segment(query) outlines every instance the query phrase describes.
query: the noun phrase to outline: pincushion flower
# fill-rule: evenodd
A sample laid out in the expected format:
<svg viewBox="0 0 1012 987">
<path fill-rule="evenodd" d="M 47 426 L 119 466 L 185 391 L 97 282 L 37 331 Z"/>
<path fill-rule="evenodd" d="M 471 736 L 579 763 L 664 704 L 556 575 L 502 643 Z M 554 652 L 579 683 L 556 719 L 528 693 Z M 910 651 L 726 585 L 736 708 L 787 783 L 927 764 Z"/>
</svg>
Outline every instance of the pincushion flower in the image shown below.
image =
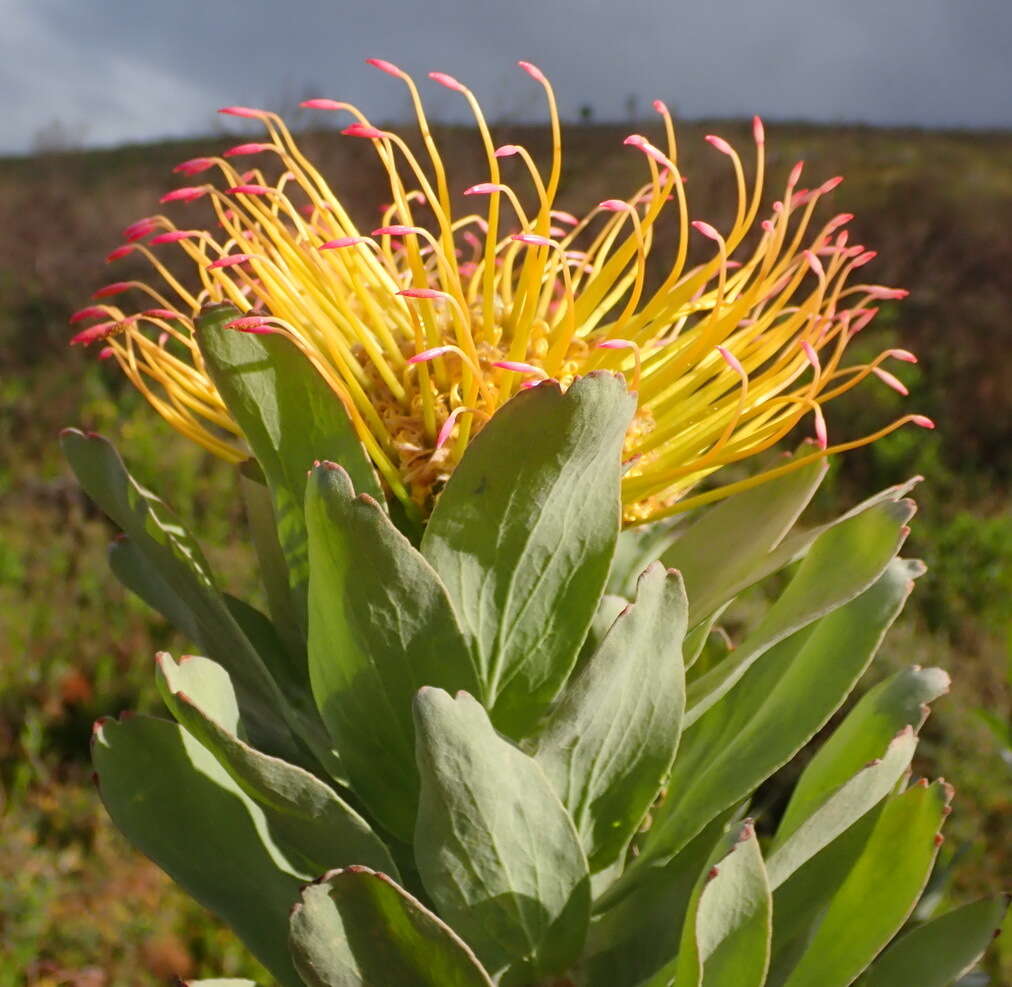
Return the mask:
<svg viewBox="0 0 1012 987">
<path fill-rule="evenodd" d="M 751 182 L 737 150 L 715 135 L 706 139 L 731 168 L 737 187 L 737 208 L 729 230 L 692 217 L 680 168 L 672 119 L 662 102 L 653 103 L 666 133 L 663 143 L 632 134 L 624 143 L 642 159 L 643 181 L 627 198 L 607 198 L 580 218 L 557 208 L 562 168 L 561 130 L 552 87 L 535 65 L 518 63 L 548 96 L 553 152 L 545 173 L 522 145 L 497 146 L 472 91 L 452 77 L 434 71 L 429 78 L 461 95 L 472 109 L 488 162 L 488 179 L 463 190 L 453 188 L 413 79 L 388 61 L 370 62 L 407 85 L 421 130 L 422 158 L 396 133 L 377 128 L 353 105 L 328 99 L 307 100 L 307 108 L 351 114 L 344 135 L 371 143 L 389 178 L 390 201 L 377 228 L 363 231 L 275 113 L 229 106 L 223 114 L 260 120 L 266 138 L 180 164 L 174 171 L 199 181 L 165 193 L 162 203 L 210 202 L 219 229 L 191 228 L 162 213 L 136 221 L 109 259 L 142 253 L 161 282 L 117 281 L 94 292 L 94 303 L 74 314 L 75 343 L 102 343 L 101 356 L 114 359 L 158 412 L 175 428 L 228 461 L 247 457 L 240 434 L 206 373 L 196 341 L 194 321 L 205 305 L 227 302 L 239 309 L 234 331 L 282 334 L 312 363 L 347 409 L 364 445 L 393 495 L 425 512 L 473 436 L 518 389 L 555 379 L 563 386 L 593 370 L 622 371 L 638 395 L 638 411 L 624 446 L 623 510 L 627 524 L 653 520 L 724 496 L 820 457 L 867 443 L 908 422 L 932 427 L 925 417 L 909 413 L 875 433 L 830 444 L 821 406 L 872 376 L 905 394 L 903 384 L 882 365 L 888 360 L 915 361 L 910 352 L 890 348 L 868 363 L 846 364 L 847 343 L 876 315 L 876 301 L 904 297 L 904 291 L 861 281 L 856 273 L 876 255 L 848 241 L 846 214 L 816 221 L 817 206 L 841 179 L 802 190 L 800 162 L 763 219 L 765 131 L 756 117 Z M 807 419 L 817 447 L 771 470 L 688 495 L 714 472 L 775 446 Z M 673 209 L 678 235 L 672 255 L 658 258 L 654 246 L 659 219 Z M 192 264 L 190 278 L 179 277 L 162 252 L 181 249 Z M 709 260 L 689 265 L 691 238 L 709 247 Z M 458 216 L 451 193 L 461 192 L 476 210 Z M 253 155 L 265 163 L 242 173 L 235 163 Z M 648 288 L 648 264 L 660 277 Z"/>
</svg>

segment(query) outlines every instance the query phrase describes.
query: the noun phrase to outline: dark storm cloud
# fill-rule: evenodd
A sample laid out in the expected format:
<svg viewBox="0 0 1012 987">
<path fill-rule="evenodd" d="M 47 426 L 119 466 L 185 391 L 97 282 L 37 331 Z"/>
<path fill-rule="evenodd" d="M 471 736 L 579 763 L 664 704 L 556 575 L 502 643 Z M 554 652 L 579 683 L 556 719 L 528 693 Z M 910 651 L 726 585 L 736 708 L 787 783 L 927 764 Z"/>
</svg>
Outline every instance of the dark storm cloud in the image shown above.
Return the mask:
<svg viewBox="0 0 1012 987">
<path fill-rule="evenodd" d="M 309 91 L 357 101 L 377 120 L 405 115 L 404 89 L 361 64 L 370 55 L 385 57 L 420 75 L 439 67 L 471 82 L 491 116 L 525 117 L 540 112 L 539 93 L 513 66 L 518 57 L 538 62 L 552 77 L 567 115 L 589 104 L 599 119 L 627 117 L 630 96 L 642 107 L 662 95 L 684 116 L 729 116 L 759 112 L 771 117 L 980 127 L 1012 125 L 1012 62 L 1006 52 L 1012 33 L 1012 4 L 1007 0 L 699 0 L 512 0 L 433 0 L 391 3 L 380 0 L 246 0 L 3 0 L 0 41 L 0 84 L 6 115 L 0 150 L 27 150 L 45 128 L 61 125 L 65 140 L 101 144 L 206 131 L 214 127 L 213 108 L 229 101 L 290 107 Z M 461 116 L 461 101 L 451 93 L 429 86 L 435 116 Z"/>
</svg>

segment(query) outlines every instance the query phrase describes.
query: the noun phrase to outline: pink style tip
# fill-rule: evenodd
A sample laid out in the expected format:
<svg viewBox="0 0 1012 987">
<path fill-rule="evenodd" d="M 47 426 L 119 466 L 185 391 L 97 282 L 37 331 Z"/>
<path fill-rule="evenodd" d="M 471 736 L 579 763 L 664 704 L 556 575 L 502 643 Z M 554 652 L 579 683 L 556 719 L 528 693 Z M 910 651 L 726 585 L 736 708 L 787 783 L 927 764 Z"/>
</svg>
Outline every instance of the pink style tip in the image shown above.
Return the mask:
<svg viewBox="0 0 1012 987">
<path fill-rule="evenodd" d="M 197 187 L 183 187 L 172 190 L 161 197 L 159 201 L 162 203 L 169 203 L 179 201 L 188 202 L 193 201 L 202 197 L 208 193 L 209 188 L 205 186 Z"/>
<path fill-rule="evenodd" d="M 821 370 L 821 364 L 817 353 L 811 343 L 806 340 L 801 342 L 801 346 L 808 361 L 818 374 Z"/>
<path fill-rule="evenodd" d="M 98 354 L 98 359 L 104 361 L 109 359 L 115 356 L 115 351 L 112 347 L 108 346 L 101 349 Z"/>
<path fill-rule="evenodd" d="M 520 153 L 521 149 L 520 145 L 511 144 L 507 144 L 501 146 L 494 151 L 494 157 L 501 158 L 511 157 Z"/>
<path fill-rule="evenodd" d="M 525 374 L 533 374 L 543 378 L 547 376 L 545 371 L 541 368 L 529 363 L 508 360 L 493 362 L 491 366 L 513 372 Z"/>
<path fill-rule="evenodd" d="M 401 69 L 392 63 L 386 60 L 377 58 L 366 58 L 365 63 L 388 74 L 399 78 L 403 78 L 405 74 Z"/>
<path fill-rule="evenodd" d="M 489 182 L 482 182 L 474 185 L 464 190 L 463 195 L 467 196 L 476 195 L 489 195 L 494 193 L 506 191 L 506 185 Z"/>
<path fill-rule="evenodd" d="M 75 334 L 70 340 L 70 345 L 73 346 L 79 345 L 88 346 L 107 337 L 119 323 L 113 320 L 91 326 Z"/>
<path fill-rule="evenodd" d="M 753 134 L 754 142 L 758 145 L 763 145 L 765 142 L 765 131 L 763 123 L 760 117 L 757 115 L 753 117 Z"/>
<path fill-rule="evenodd" d="M 149 245 L 156 245 L 176 243 L 186 239 L 190 239 L 202 235 L 203 231 L 195 230 L 173 230 L 158 235 L 154 237 L 149 241 Z"/>
<path fill-rule="evenodd" d="M 736 356 L 723 346 L 717 346 L 716 348 L 728 366 L 738 374 L 743 380 L 747 379 L 747 375 L 742 365 Z"/>
<path fill-rule="evenodd" d="M 223 107 L 218 109 L 218 114 L 233 116 L 243 118 L 262 118 L 268 115 L 266 111 L 250 107 L 236 105 Z"/>
<path fill-rule="evenodd" d="M 115 261 L 133 252 L 135 248 L 133 244 L 125 244 L 116 248 L 108 254 L 106 255 L 105 260 L 107 263 Z"/>
<path fill-rule="evenodd" d="M 841 213 L 832 218 L 825 228 L 824 235 L 828 237 L 855 218 L 853 214 L 845 213 Z M 844 244 L 846 241 L 846 236 L 844 233 Z"/>
<path fill-rule="evenodd" d="M 93 318 L 105 318 L 108 314 L 107 309 L 103 306 L 88 306 L 73 313 L 69 319 L 69 323 L 73 325 L 85 320 Z"/>
<path fill-rule="evenodd" d="M 134 287 L 134 282 L 126 281 L 111 283 L 99 289 L 92 294 L 92 298 L 97 299 L 114 296 L 122 293 Z"/>
<path fill-rule="evenodd" d="M 788 179 L 788 186 L 792 188 L 798 184 L 804 167 L 804 160 L 797 162 L 790 171 Z"/>
<path fill-rule="evenodd" d="M 850 325 L 849 329 L 850 335 L 855 335 L 866 327 L 875 317 L 878 313 L 878 308 L 861 309 L 856 311 L 858 318 Z"/>
<path fill-rule="evenodd" d="M 384 235 L 397 236 L 415 235 L 424 234 L 426 231 L 419 227 L 405 225 L 395 224 L 380 227 L 371 231 L 371 236 L 380 236 Z"/>
<path fill-rule="evenodd" d="M 346 108 L 346 104 L 329 98 L 312 98 L 300 102 L 300 107 L 310 109 L 333 111 L 341 110 Z"/>
<path fill-rule="evenodd" d="M 180 320 L 185 317 L 179 313 L 172 310 L 161 308 L 153 308 L 145 310 L 140 313 L 141 316 L 150 319 L 155 318 L 173 320 Z"/>
<path fill-rule="evenodd" d="M 823 195 L 832 191 L 840 185 L 844 180 L 843 176 L 836 176 L 826 181 L 816 190 L 818 194 Z"/>
<path fill-rule="evenodd" d="M 436 71 L 428 73 L 428 77 L 432 80 L 452 90 L 460 92 L 466 92 L 466 87 L 452 76 L 446 73 Z"/>
<path fill-rule="evenodd" d="M 128 242 L 133 242 L 142 238 L 159 226 L 159 219 L 155 217 L 145 217 L 127 226 L 122 232 L 123 239 Z"/>
<path fill-rule="evenodd" d="M 696 220 L 691 223 L 692 227 L 700 233 L 710 239 L 718 242 L 722 240 L 720 233 L 710 224 L 704 221 Z"/>
<path fill-rule="evenodd" d="M 426 299 L 430 300 L 443 299 L 450 297 L 445 292 L 429 288 L 407 288 L 395 292 L 399 296 L 416 299 Z"/>
<path fill-rule="evenodd" d="M 435 449 L 439 450 L 444 446 L 449 439 L 458 418 L 463 414 L 473 410 L 465 406 L 461 406 L 456 408 L 450 413 L 440 429 L 437 437 Z"/>
<path fill-rule="evenodd" d="M 532 63 L 525 61 L 518 61 L 517 66 L 519 67 L 534 79 L 539 82 L 546 83 L 547 79 L 541 70 Z"/>
<path fill-rule="evenodd" d="M 852 268 L 857 268 L 863 266 L 873 260 L 877 255 L 877 251 L 870 250 L 859 253 L 852 263 Z"/>
<path fill-rule="evenodd" d="M 234 195 L 267 195 L 276 192 L 274 188 L 259 184 L 242 184 L 225 189 L 227 194 Z"/>
<path fill-rule="evenodd" d="M 873 367 L 872 372 L 884 383 L 892 389 L 904 396 L 909 396 L 909 390 L 896 376 L 880 367 Z"/>
<path fill-rule="evenodd" d="M 270 318 L 265 316 L 244 316 L 230 321 L 224 325 L 224 329 L 231 329 L 247 333 L 262 334 L 277 334 L 278 330 L 273 328 L 268 325 Z"/>
<path fill-rule="evenodd" d="M 510 239 L 527 245 L 536 246 L 553 246 L 553 241 L 546 237 L 540 235 L 527 233 L 512 234 Z"/>
<path fill-rule="evenodd" d="M 607 199 L 598 204 L 599 209 L 610 212 L 616 212 L 633 211 L 633 207 L 627 202 L 623 200 L 613 199 Z"/>
<path fill-rule="evenodd" d="M 913 353 L 904 349 L 890 349 L 887 352 L 890 357 L 907 363 L 918 364 L 918 357 Z"/>
<path fill-rule="evenodd" d="M 819 448 L 825 450 L 828 446 L 828 432 L 824 416 L 821 407 L 815 404 L 814 412 L 816 440 Z"/>
<path fill-rule="evenodd" d="M 628 349 L 638 349 L 637 344 L 630 340 L 618 338 L 603 341 L 597 344 L 596 348 L 609 350 Z"/>
<path fill-rule="evenodd" d="M 910 293 L 908 289 L 890 288 L 876 285 L 867 287 L 867 294 L 874 299 L 883 300 L 899 300 L 908 297 Z"/>
<path fill-rule="evenodd" d="M 414 365 L 430 361 L 447 353 L 454 352 L 455 348 L 449 345 L 444 345 L 424 350 L 407 359 L 408 364 Z"/>
<path fill-rule="evenodd" d="M 172 170 L 175 173 L 191 176 L 207 171 L 215 165 L 215 160 L 210 157 L 198 157 L 187 160 L 176 165 Z"/>
<path fill-rule="evenodd" d="M 372 139 L 384 139 L 389 136 L 387 133 L 373 126 L 356 122 L 341 130 L 342 135 L 356 137 Z"/>
<path fill-rule="evenodd" d="M 716 149 L 722 153 L 729 156 L 734 153 L 730 144 L 724 139 L 715 135 L 706 135 L 704 139 Z"/>
<path fill-rule="evenodd" d="M 367 242 L 367 238 L 360 236 L 349 236 L 335 239 L 328 241 L 321 245 L 318 249 L 322 250 L 339 249 Z"/>
<path fill-rule="evenodd" d="M 644 137 L 638 134 L 628 135 L 623 141 L 623 144 L 634 147 L 641 151 L 653 160 L 667 168 L 674 170 L 674 165 L 666 155 L 652 144 Z"/>
<path fill-rule="evenodd" d="M 250 142 L 237 145 L 223 152 L 223 157 L 227 158 L 241 156 L 251 155 L 274 149 L 274 145 L 268 142 Z"/>
<path fill-rule="evenodd" d="M 803 256 L 809 267 L 818 278 L 823 279 L 825 275 L 824 267 L 816 254 L 810 250 L 804 250 Z"/>
<path fill-rule="evenodd" d="M 224 256 L 205 266 L 208 270 L 228 268 L 249 262 L 250 260 L 254 259 L 254 255 L 241 253 L 237 254 Z"/>
<path fill-rule="evenodd" d="M 555 219 L 566 223 L 572 226 L 578 225 L 580 221 L 576 216 L 568 212 L 560 210 L 552 210 L 549 215 Z"/>
<path fill-rule="evenodd" d="M 917 426 L 931 430 L 936 428 L 935 422 L 930 418 L 926 416 L 918 414 L 910 415 L 910 421 Z"/>
<path fill-rule="evenodd" d="M 652 108 L 659 114 L 663 116 L 668 116 L 669 112 L 668 108 L 664 101 L 659 99 L 652 100 Z"/>
</svg>

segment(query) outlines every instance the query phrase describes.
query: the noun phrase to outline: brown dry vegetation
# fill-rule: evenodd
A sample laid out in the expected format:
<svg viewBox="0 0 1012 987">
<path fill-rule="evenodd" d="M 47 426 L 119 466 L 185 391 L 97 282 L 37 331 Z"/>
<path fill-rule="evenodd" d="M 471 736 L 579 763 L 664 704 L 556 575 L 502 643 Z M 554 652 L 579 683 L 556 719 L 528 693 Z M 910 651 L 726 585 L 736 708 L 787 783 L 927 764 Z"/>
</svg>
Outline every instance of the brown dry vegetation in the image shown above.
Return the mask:
<svg viewBox="0 0 1012 987">
<path fill-rule="evenodd" d="M 54 436 L 61 426 L 77 423 L 110 434 L 140 477 L 162 492 L 203 537 L 230 591 L 251 593 L 248 561 L 229 471 L 170 433 L 108 369 L 95 368 L 92 355 L 66 349 L 67 317 L 99 283 L 131 274 L 129 258 L 111 275 L 100 262 L 128 221 L 150 213 L 176 161 L 228 145 L 215 140 L 0 161 L 0 887 L 0 985 L 164 984 L 172 974 L 236 974 L 254 969 L 227 936 L 111 831 L 88 781 L 87 742 L 91 718 L 126 707 L 158 708 L 150 681 L 150 656 L 159 647 L 186 648 L 161 621 L 116 587 L 103 559 L 111 528 L 80 495 L 59 458 Z M 1012 586 L 1012 522 L 1007 509 L 1012 449 L 1012 136 L 783 126 L 768 127 L 772 189 L 780 189 L 790 164 L 803 157 L 812 183 L 842 173 L 848 180 L 832 195 L 832 209 L 855 213 L 854 236 L 881 253 L 871 270 L 875 280 L 912 289 L 907 303 L 885 307 L 866 345 L 898 343 L 921 354 L 920 368 L 903 368 L 912 392 L 908 404 L 940 422 L 935 437 L 913 429 L 851 456 L 835 475 L 823 507 L 918 471 L 928 474 L 912 545 L 933 565 L 905 622 L 886 645 L 881 666 L 941 662 L 955 675 L 954 693 L 939 705 L 925 733 L 919 770 L 952 778 L 959 788 L 947 846 L 960 855 L 953 899 L 1012 884 L 1012 859 L 1007 848 L 1012 787 L 998 739 L 972 713 L 982 707 L 1007 723 L 1010 710 L 1007 595 Z M 626 130 L 570 127 L 561 206 L 577 212 L 603 198 L 627 194 L 642 177 L 642 159 L 620 144 Z M 306 135 L 304 145 L 367 229 L 384 195 L 364 144 L 321 132 Z M 709 125 L 681 129 L 680 144 L 693 216 L 726 226 L 734 209 L 728 162 L 701 140 Z M 899 398 L 870 384 L 859 397 L 830 412 L 830 427 L 854 435 L 896 414 Z M 449 131 L 440 135 L 457 189 L 486 177 L 472 137 Z M 496 136 L 546 154 L 546 134 L 539 129 L 507 127 Z M 711 128 L 747 149 L 748 127 L 733 123 Z"/>
</svg>

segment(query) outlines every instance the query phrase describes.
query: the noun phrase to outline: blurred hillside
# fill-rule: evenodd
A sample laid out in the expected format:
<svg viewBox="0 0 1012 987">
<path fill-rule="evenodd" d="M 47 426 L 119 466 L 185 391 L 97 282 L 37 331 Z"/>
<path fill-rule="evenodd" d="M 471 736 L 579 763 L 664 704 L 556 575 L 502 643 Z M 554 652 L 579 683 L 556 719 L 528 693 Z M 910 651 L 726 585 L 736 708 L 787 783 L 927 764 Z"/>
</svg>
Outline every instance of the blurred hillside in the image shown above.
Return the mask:
<svg viewBox="0 0 1012 987">
<path fill-rule="evenodd" d="M 177 162 L 236 143 L 219 139 L 0 161 L 0 985 L 164 985 L 172 974 L 239 974 L 253 969 L 215 923 L 207 920 L 149 864 L 129 851 L 106 823 L 89 780 L 87 744 L 92 719 L 126 707 L 156 710 L 150 658 L 157 649 L 185 650 L 187 644 L 115 585 L 103 558 L 112 528 L 79 493 L 58 455 L 56 432 L 72 423 L 112 437 L 139 478 L 163 494 L 201 536 L 229 591 L 250 595 L 253 581 L 230 470 L 174 435 L 113 371 L 67 345 L 67 318 L 101 284 L 143 272 L 126 259 L 111 272 L 101 262 L 129 221 L 153 212 Z M 855 213 L 851 237 L 880 252 L 868 277 L 912 292 L 900 306 L 890 302 L 855 344 L 861 351 L 899 344 L 920 354 L 920 366 L 900 368 L 912 394 L 907 400 L 873 381 L 828 410 L 830 429 L 849 436 L 872 430 L 906 407 L 936 419 L 937 433 L 906 429 L 838 464 L 820 506 L 826 510 L 917 472 L 926 476 L 910 546 L 931 565 L 904 620 L 887 642 L 879 666 L 940 663 L 954 673 L 954 690 L 929 721 L 917 771 L 955 780 L 958 795 L 946 846 L 957 876 L 946 892 L 956 900 L 1012 884 L 1008 823 L 1012 809 L 1012 764 L 1001 755 L 1009 745 L 1012 560 L 1012 215 L 1012 135 L 779 126 L 767 127 L 770 175 L 766 203 L 778 197 L 790 166 L 804 158 L 809 183 L 846 175 L 827 209 Z M 626 129 L 569 126 L 560 206 L 578 213 L 605 198 L 626 195 L 644 178 L 642 156 L 620 145 Z M 727 161 L 701 139 L 712 130 L 747 152 L 750 128 L 732 123 L 682 126 L 678 137 L 692 216 L 726 227 L 734 212 L 734 184 Z M 311 132 L 301 143 L 367 230 L 385 196 L 366 142 Z M 472 134 L 437 133 L 456 189 L 487 178 Z M 497 141 L 523 143 L 542 159 L 548 149 L 541 129 L 510 127 L 497 129 Z M 1006 974 L 1012 984 L 1012 943 L 1006 943 Z"/>
</svg>

